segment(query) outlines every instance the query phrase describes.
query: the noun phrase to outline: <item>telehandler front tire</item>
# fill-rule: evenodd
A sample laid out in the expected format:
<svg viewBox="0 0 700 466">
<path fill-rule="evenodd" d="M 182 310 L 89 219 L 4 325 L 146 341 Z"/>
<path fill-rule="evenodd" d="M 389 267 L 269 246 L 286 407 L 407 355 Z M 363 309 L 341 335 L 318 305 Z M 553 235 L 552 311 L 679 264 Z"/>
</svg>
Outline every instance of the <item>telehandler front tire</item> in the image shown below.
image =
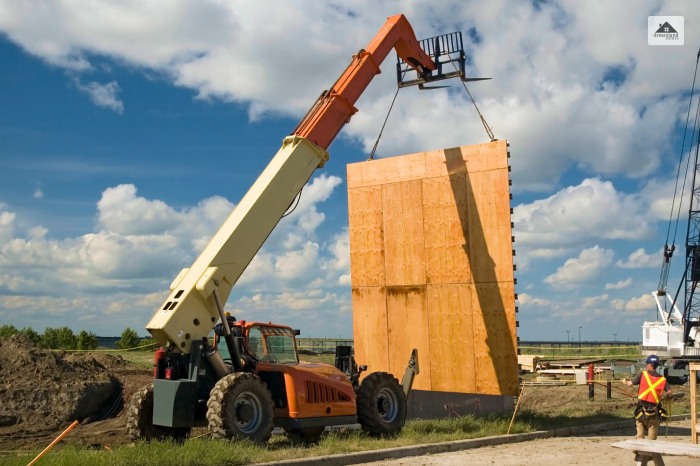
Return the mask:
<svg viewBox="0 0 700 466">
<path fill-rule="evenodd" d="M 358 421 L 361 425 L 363 431 L 373 436 L 389 436 L 398 434 L 404 426 L 406 417 L 406 397 L 397 379 L 387 372 L 375 372 L 365 377 L 357 391 L 356 397 Z"/>
<path fill-rule="evenodd" d="M 271 395 L 266 386 L 259 377 L 253 374 L 240 372 L 227 375 L 220 379 L 211 391 L 207 406 L 207 419 L 210 436 L 215 439 L 248 439 L 256 443 L 265 443 L 270 439 L 273 426 L 273 401 Z"/>
</svg>

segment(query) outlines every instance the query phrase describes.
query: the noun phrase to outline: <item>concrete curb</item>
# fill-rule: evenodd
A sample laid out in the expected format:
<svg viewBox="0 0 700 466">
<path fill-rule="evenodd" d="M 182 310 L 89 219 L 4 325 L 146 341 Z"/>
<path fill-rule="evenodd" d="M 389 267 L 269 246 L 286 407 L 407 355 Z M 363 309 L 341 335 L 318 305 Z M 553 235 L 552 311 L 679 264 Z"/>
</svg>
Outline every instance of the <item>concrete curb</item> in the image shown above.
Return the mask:
<svg viewBox="0 0 700 466">
<path fill-rule="evenodd" d="M 545 431 L 539 431 L 527 433 L 485 437 L 475 439 L 461 440 L 431 444 L 415 445 L 385 449 L 315 457 L 308 457 L 264 463 L 258 463 L 257 466 L 294 466 L 303 465 L 342 466 L 408 457 L 451 452 L 487 446 L 515 443 L 538 439 L 573 436 L 585 434 L 626 428 L 630 428 L 630 435 L 634 435 L 634 421 L 631 419 L 623 421 L 569 427 Z M 672 416 L 672 421 L 676 421 L 690 419 L 689 415 Z"/>
</svg>

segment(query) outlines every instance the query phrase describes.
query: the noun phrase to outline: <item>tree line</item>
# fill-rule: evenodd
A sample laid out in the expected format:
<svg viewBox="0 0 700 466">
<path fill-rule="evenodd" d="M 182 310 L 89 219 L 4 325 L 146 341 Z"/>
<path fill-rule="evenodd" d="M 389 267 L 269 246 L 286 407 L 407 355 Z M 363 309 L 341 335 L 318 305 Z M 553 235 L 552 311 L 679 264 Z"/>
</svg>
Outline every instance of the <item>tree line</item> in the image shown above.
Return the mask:
<svg viewBox="0 0 700 466">
<path fill-rule="evenodd" d="M 36 346 L 47 349 L 80 350 L 93 350 L 98 348 L 97 337 L 93 332 L 82 330 L 76 335 L 68 326 L 57 328 L 46 327 L 42 335 L 30 327 L 19 329 L 12 325 L 2 325 L 0 328 L 0 338 L 8 337 L 17 334 L 22 335 Z M 140 338 L 135 330 L 127 327 L 122 333 L 120 338 L 116 343 L 116 347 L 120 349 L 130 349 L 139 347 L 147 350 L 152 349 L 152 345 L 156 340 L 148 338 Z"/>
</svg>

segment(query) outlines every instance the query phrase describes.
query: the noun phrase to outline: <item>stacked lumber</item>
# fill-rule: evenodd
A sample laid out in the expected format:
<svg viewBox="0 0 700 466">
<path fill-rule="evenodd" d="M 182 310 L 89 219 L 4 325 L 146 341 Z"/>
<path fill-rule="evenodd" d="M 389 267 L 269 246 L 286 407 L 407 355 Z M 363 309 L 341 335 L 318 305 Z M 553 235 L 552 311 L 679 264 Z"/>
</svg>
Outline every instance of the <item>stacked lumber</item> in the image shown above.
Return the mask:
<svg viewBox="0 0 700 466">
<path fill-rule="evenodd" d="M 540 361 L 540 356 L 536 355 L 518 355 L 518 364 L 520 372 L 536 372 L 538 367 L 539 359 Z"/>
</svg>

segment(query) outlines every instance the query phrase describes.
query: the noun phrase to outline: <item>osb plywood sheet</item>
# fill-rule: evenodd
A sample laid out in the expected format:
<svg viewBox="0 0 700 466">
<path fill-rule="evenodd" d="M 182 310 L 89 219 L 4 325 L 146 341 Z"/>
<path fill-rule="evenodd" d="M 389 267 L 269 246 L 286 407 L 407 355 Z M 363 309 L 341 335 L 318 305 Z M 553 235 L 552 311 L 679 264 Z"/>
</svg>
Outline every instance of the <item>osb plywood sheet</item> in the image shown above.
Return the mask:
<svg viewBox="0 0 700 466">
<path fill-rule="evenodd" d="M 368 186 L 381 185 L 403 181 L 417 180 L 425 177 L 425 158 L 424 153 L 419 153 L 404 156 L 373 160 L 369 162 L 348 165 L 348 189 L 359 187 Z"/>
<path fill-rule="evenodd" d="M 507 141 L 498 141 L 497 142 L 466 146 L 425 153 L 426 157 L 426 178 L 461 173 L 475 173 L 494 170 L 508 170 L 508 160 L 503 155 L 507 153 Z"/>
<path fill-rule="evenodd" d="M 477 392 L 473 333 L 471 295 L 470 285 L 461 284 L 451 285 L 430 285 L 427 289 L 427 304 L 429 320 L 429 344 L 431 371 L 432 390 L 453 392 L 472 393 Z M 419 364 L 422 369 L 424 360 L 419 353 Z"/>
<path fill-rule="evenodd" d="M 477 393 L 516 395 L 518 390 L 517 347 L 514 301 L 514 288 L 513 283 L 496 283 L 471 285 L 471 300 L 473 312 L 473 326 L 475 363 L 474 368 L 479 375 L 477 379 Z"/>
<path fill-rule="evenodd" d="M 384 237 L 385 262 L 384 267 L 387 286 L 406 285 L 422 285 L 426 283 L 425 274 L 425 243 L 423 226 L 422 189 L 421 180 L 414 180 L 401 183 L 390 183 L 382 186 L 384 225 L 383 223 Z"/>
<path fill-rule="evenodd" d="M 368 372 L 386 371 L 389 366 L 388 334 L 389 328 L 387 323 L 386 292 L 384 287 L 352 287 L 353 328 L 355 359 L 359 365 L 368 365 Z"/>
<path fill-rule="evenodd" d="M 388 333 L 384 338 L 388 341 L 389 361 L 388 371 L 401 380 L 413 348 L 419 348 L 419 364 L 420 374 L 415 378 L 413 388 L 427 390 L 431 390 L 431 362 L 433 358 L 430 353 L 429 336 L 429 326 L 426 302 L 426 286 L 396 286 L 386 288 Z"/>
<path fill-rule="evenodd" d="M 455 175 L 426 179 L 422 181 L 423 199 L 425 266 L 427 283 L 467 283 L 471 281 L 471 276 L 469 256 L 468 213 L 466 174 Z"/>
<path fill-rule="evenodd" d="M 381 186 L 370 186 L 351 190 L 348 194 L 349 216 L 349 232 L 350 242 L 356 246 L 350 250 L 351 269 L 354 271 L 351 275 L 352 286 L 384 286 L 385 282 L 384 269 L 384 247 L 382 190 Z"/>
<path fill-rule="evenodd" d="M 347 175 L 348 189 L 366 186 L 380 185 L 461 173 L 472 173 L 489 170 L 507 169 L 508 160 L 499 156 L 494 157 L 493 154 L 506 153 L 507 149 L 507 141 L 496 141 L 496 142 L 432 151 L 374 160 L 366 162 L 351 164 L 347 165 Z"/>
<path fill-rule="evenodd" d="M 386 370 L 401 378 L 412 347 L 418 348 L 421 373 L 416 379 L 416 388 L 447 392 L 511 395 L 517 392 L 517 362 L 507 143 L 499 142 L 408 155 L 347 166 L 350 205 L 350 238 L 356 353 L 377 370 Z M 386 290 L 384 303 L 379 295 L 359 299 L 360 293 L 369 289 L 365 282 Z M 382 252 L 377 251 L 378 219 L 381 214 Z M 369 351 L 377 338 L 386 343 L 386 348 Z M 385 326 L 377 322 L 376 312 L 385 312 Z M 381 213 L 377 211 L 377 193 L 381 188 Z M 362 270 L 369 266 L 383 270 Z M 361 306 L 374 306 L 374 312 Z M 373 259 L 365 259 L 371 250 Z M 368 320 L 360 325 L 357 320 Z"/>
</svg>

